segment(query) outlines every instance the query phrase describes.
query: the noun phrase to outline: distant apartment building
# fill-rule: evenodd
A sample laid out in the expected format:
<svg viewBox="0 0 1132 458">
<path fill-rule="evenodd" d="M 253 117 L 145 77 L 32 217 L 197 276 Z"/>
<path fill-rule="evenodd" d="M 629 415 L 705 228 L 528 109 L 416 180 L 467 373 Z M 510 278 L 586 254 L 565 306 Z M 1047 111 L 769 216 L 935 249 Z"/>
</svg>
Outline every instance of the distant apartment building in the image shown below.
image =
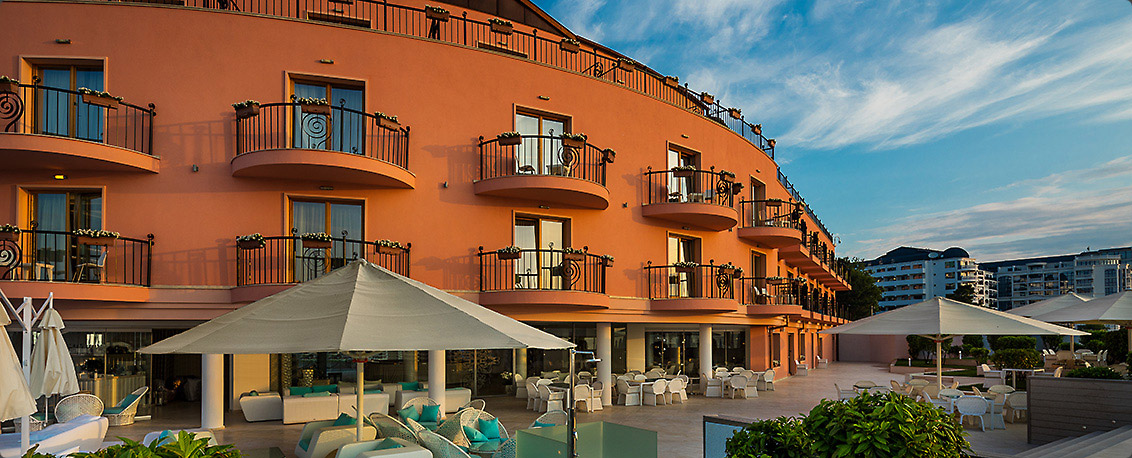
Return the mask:
<svg viewBox="0 0 1132 458">
<path fill-rule="evenodd" d="M 997 301 L 1000 309 L 1007 310 L 1072 292 L 1085 296 L 1098 297 L 1132 289 L 1132 246 L 1083 252 L 1075 255 L 1065 255 L 1000 261 L 980 264 L 981 269 L 994 273 L 997 284 Z"/>
<path fill-rule="evenodd" d="M 877 258 L 864 263 L 864 270 L 872 276 L 883 292 L 879 306 L 884 311 L 922 301 L 934 297 L 941 297 L 953 293 L 960 285 L 969 284 L 974 288 L 976 305 L 995 308 L 996 297 L 993 274 L 981 269 L 976 261 L 963 248 L 953 247 L 942 251 L 911 247 L 899 247 Z"/>
</svg>

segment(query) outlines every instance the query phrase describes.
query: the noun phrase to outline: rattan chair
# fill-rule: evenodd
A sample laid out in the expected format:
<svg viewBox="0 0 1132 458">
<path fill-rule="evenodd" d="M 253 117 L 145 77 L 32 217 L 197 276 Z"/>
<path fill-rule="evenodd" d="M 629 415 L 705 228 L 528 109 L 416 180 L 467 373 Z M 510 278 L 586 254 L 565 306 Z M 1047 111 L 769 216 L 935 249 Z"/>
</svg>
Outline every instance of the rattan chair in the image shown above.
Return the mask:
<svg viewBox="0 0 1132 458">
<path fill-rule="evenodd" d="M 517 458 L 517 448 L 516 439 L 510 438 L 505 441 L 500 447 L 496 453 L 492 455 L 492 458 Z"/>
<path fill-rule="evenodd" d="M 109 422 L 109 426 L 121 426 L 133 424 L 137 409 L 144 395 L 148 390 L 148 386 L 143 386 L 128 395 L 114 407 L 103 410 L 103 416 L 107 418 Z"/>
<path fill-rule="evenodd" d="M 430 451 L 434 458 L 471 458 L 469 454 L 463 451 L 461 448 L 442 436 L 430 431 L 425 430 L 419 433 L 420 440 L 420 444 Z"/>
<path fill-rule="evenodd" d="M 427 397 L 418 397 L 409 400 L 404 403 L 401 409 L 412 407 L 416 408 L 418 414 L 422 413 L 422 406 L 439 406 L 440 404 L 434 399 Z M 423 426 L 433 429 L 437 427 L 444 421 L 445 417 L 443 410 L 440 410 L 437 424 L 427 424 Z"/>
<path fill-rule="evenodd" d="M 56 421 L 61 423 L 69 421 L 82 415 L 101 416 L 104 410 L 104 404 L 102 400 L 96 396 L 89 394 L 75 394 L 62 399 L 58 402 L 54 410 Z"/>
<path fill-rule="evenodd" d="M 535 422 L 543 424 L 547 424 L 557 426 L 565 425 L 567 422 L 567 413 L 562 410 L 552 410 L 536 418 Z M 535 427 L 535 423 L 532 423 L 530 427 Z"/>
<path fill-rule="evenodd" d="M 417 435 L 406 425 L 395 418 L 385 414 L 379 413 L 371 413 L 367 419 L 377 428 L 380 437 L 393 437 L 405 439 L 415 443 L 419 442 Z"/>
</svg>

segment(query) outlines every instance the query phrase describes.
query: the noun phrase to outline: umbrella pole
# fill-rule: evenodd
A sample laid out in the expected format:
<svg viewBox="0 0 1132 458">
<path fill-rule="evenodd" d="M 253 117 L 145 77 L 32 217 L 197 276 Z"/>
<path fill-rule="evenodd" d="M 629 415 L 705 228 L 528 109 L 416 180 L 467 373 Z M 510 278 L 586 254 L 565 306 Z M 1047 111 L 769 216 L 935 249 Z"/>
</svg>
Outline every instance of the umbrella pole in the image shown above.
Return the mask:
<svg viewBox="0 0 1132 458">
<path fill-rule="evenodd" d="M 942 341 L 938 337 L 935 341 L 936 345 L 936 351 L 937 373 L 936 372 L 937 380 L 937 386 L 939 390 L 942 390 Z"/>
<path fill-rule="evenodd" d="M 357 385 L 356 392 L 357 417 L 356 422 L 356 433 L 357 441 L 361 443 L 363 435 L 363 422 L 362 418 L 364 415 L 364 360 L 360 359 L 355 359 L 357 374 L 356 381 Z"/>
</svg>

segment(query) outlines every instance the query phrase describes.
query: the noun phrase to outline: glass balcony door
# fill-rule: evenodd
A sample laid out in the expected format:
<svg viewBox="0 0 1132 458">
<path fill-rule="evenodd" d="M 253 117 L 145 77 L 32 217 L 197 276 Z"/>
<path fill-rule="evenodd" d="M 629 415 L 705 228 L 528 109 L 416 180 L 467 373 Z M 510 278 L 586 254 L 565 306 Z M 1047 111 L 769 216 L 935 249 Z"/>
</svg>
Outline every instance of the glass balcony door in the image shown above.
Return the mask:
<svg viewBox="0 0 1132 458">
<path fill-rule="evenodd" d="M 689 194 L 700 192 L 697 178 L 697 174 L 693 173 L 690 177 L 677 177 L 673 174 L 669 174 L 668 191 L 669 202 L 685 202 L 689 201 Z M 667 156 L 667 166 L 669 170 L 678 166 L 690 166 L 697 169 L 699 168 L 699 159 L 698 154 L 673 149 L 669 149 Z"/>
<path fill-rule="evenodd" d="M 364 237 L 363 226 L 363 208 L 361 204 L 329 202 L 292 201 L 292 226 L 299 236 L 308 233 L 325 233 L 335 238 L 329 248 L 320 248 L 302 240 L 295 243 L 294 250 L 294 264 L 295 280 L 300 282 L 316 278 L 326 272 L 344 265 L 351 259 L 364 257 L 362 241 Z"/>
<path fill-rule="evenodd" d="M 520 259 L 515 262 L 515 283 L 517 289 L 563 289 L 563 261 L 561 253 L 548 250 L 559 250 L 566 247 L 566 221 L 553 219 L 531 218 L 517 218 L 514 227 L 514 238 L 516 246 L 524 250 L 546 250 L 548 251 L 525 251 Z"/>
<path fill-rule="evenodd" d="M 357 88 L 336 86 L 322 83 L 294 83 L 294 94 L 296 98 L 324 99 L 333 107 L 330 115 L 303 113 L 299 106 L 294 107 L 293 143 L 295 148 L 331 150 L 364 155 L 366 131 L 369 126 L 364 115 L 364 90 Z"/>
<path fill-rule="evenodd" d="M 33 279 L 50 279 L 54 281 L 84 280 L 91 281 L 98 279 L 102 272 L 84 269 L 81 278 L 72 277 L 80 265 L 97 261 L 106 248 L 99 246 L 90 246 L 76 243 L 75 239 L 67 234 L 79 229 L 102 230 L 101 212 L 102 208 L 102 197 L 100 192 L 33 192 L 29 207 L 32 211 L 29 220 L 34 222 L 37 232 L 32 241 L 33 245 L 25 256 L 29 265 L 28 275 Z"/>
<path fill-rule="evenodd" d="M 668 236 L 668 262 L 670 266 L 682 262 L 698 262 L 697 249 L 698 240 L 676 236 Z M 698 290 L 696 286 L 697 277 L 695 271 L 690 273 L 677 271 L 675 267 L 669 267 L 669 297 L 694 297 Z"/>
<path fill-rule="evenodd" d="M 36 92 L 38 114 L 37 119 L 37 133 L 63 136 L 99 142 L 103 140 L 104 108 L 85 103 L 80 95 L 54 90 L 58 89 L 76 91 L 81 88 L 85 88 L 97 91 L 104 91 L 103 73 L 101 69 L 68 66 L 60 67 L 40 68 L 38 74 L 42 88 Z"/>
<path fill-rule="evenodd" d="M 541 174 L 564 175 L 573 164 L 563 162 L 561 141 L 551 138 L 524 138 L 523 142 L 515 148 L 516 174 Z M 540 136 L 555 137 L 567 131 L 565 120 L 527 114 L 516 113 L 515 130 L 524 136 Z"/>
</svg>

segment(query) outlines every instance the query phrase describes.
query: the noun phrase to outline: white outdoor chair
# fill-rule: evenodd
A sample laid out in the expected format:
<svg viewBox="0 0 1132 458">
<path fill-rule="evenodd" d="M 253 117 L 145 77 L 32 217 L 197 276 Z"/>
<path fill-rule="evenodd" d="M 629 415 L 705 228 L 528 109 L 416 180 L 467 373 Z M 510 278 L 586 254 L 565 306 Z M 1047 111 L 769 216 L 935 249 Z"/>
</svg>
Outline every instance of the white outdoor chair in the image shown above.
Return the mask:
<svg viewBox="0 0 1132 458">
<path fill-rule="evenodd" d="M 538 412 L 545 412 L 553 410 L 564 410 L 564 404 L 565 392 L 550 390 L 549 385 L 539 385 L 537 388 L 539 396 Z"/>
<path fill-rule="evenodd" d="M 548 424 L 554 426 L 566 425 L 568 418 L 568 414 L 562 410 L 552 410 L 536 418 L 535 422 L 543 424 Z M 531 428 L 535 427 L 535 423 L 531 423 Z"/>
<path fill-rule="evenodd" d="M 78 282 L 82 277 L 84 270 L 89 270 L 94 271 L 98 274 L 99 283 L 102 283 L 103 271 L 105 266 L 108 250 L 107 248 L 103 248 L 101 254 L 97 257 L 95 261 L 82 263 L 79 265 L 72 282 Z"/>
<path fill-rule="evenodd" d="M 590 384 L 590 392 L 594 410 L 603 410 L 603 400 L 604 384 L 600 381 L 595 381 Z"/>
<path fill-rule="evenodd" d="M 537 385 L 538 379 L 527 378 L 525 390 L 527 401 L 527 410 L 537 410 L 539 395 L 538 397 Z"/>
<path fill-rule="evenodd" d="M 805 364 L 796 360 L 795 362 L 796 368 L 795 375 L 800 376 L 808 376 L 808 366 Z"/>
<path fill-rule="evenodd" d="M 1014 392 L 1008 394 L 1006 398 L 1006 404 L 1004 412 L 1006 418 L 1012 423 L 1020 416 L 1028 416 L 1027 392 Z M 1010 414 L 1005 414 L 1007 411 Z"/>
<path fill-rule="evenodd" d="M 949 388 L 940 391 L 938 399 L 932 401 L 942 407 L 950 414 L 954 413 L 954 403 L 956 399 L 963 396 L 962 392 L 956 389 Z"/>
<path fill-rule="evenodd" d="M 665 404 L 664 394 L 667 387 L 667 383 L 664 379 L 649 383 L 645 383 L 641 384 L 641 400 L 643 405 L 651 405 L 656 406 Z"/>
<path fill-rule="evenodd" d="M 618 394 L 618 403 L 627 406 L 637 406 L 641 405 L 641 385 L 630 386 L 626 380 L 618 380 L 617 384 Z"/>
<path fill-rule="evenodd" d="M 827 368 L 830 360 L 819 357 L 821 356 L 817 357 L 817 363 L 815 367 L 818 369 Z"/>
<path fill-rule="evenodd" d="M 678 401 L 683 404 L 687 399 L 686 386 L 684 380 L 680 378 L 674 378 L 668 385 L 669 403 Z"/>
<path fill-rule="evenodd" d="M 980 396 L 963 396 L 956 400 L 954 404 L 956 409 L 960 414 L 960 425 L 968 417 L 979 417 L 981 430 L 985 432 L 989 414 L 989 409 L 987 401 Z"/>
<path fill-rule="evenodd" d="M 580 371 L 577 375 L 578 380 L 582 383 L 586 384 L 590 384 L 593 380 L 593 376 L 590 372 L 586 371 Z"/>
<path fill-rule="evenodd" d="M 763 373 L 759 378 L 758 384 L 758 388 L 767 391 L 773 391 L 775 390 L 774 386 L 775 372 L 773 369 L 769 369 Z"/>
<path fill-rule="evenodd" d="M 757 389 L 753 391 L 756 393 L 752 396 L 751 395 L 748 386 L 748 378 L 741 375 L 733 376 L 729 381 L 731 398 L 734 399 L 737 393 L 742 393 L 743 400 L 749 397 L 757 397 Z"/>
<path fill-rule="evenodd" d="M 746 369 L 740 366 L 736 366 L 731 369 L 731 372 L 741 372 Z"/>
<path fill-rule="evenodd" d="M 659 378 L 663 377 L 663 372 L 658 369 L 652 369 L 644 374 L 644 377 L 647 379 Z"/>
<path fill-rule="evenodd" d="M 300 458 L 322 458 L 334 452 L 344 445 L 357 441 L 356 425 L 334 426 L 334 420 L 308 422 L 302 429 L 294 454 Z M 373 426 L 365 425 L 362 432 L 362 441 L 374 440 L 376 436 L 376 430 Z"/>
<path fill-rule="evenodd" d="M 642 374 L 638 374 L 634 375 L 634 381 L 637 381 L 642 382 L 646 381 L 648 377 Z"/>
<path fill-rule="evenodd" d="M 1005 384 L 1005 372 L 1001 370 L 992 370 L 987 364 L 983 364 L 982 367 L 984 375 L 983 387 L 988 388 L 994 385 L 1000 385 Z"/>
<path fill-rule="evenodd" d="M 703 395 L 706 397 L 722 397 L 722 380 L 717 377 L 713 377 L 703 373 L 702 377 Z"/>
<path fill-rule="evenodd" d="M 148 390 L 148 386 L 143 386 L 125 397 L 115 406 L 103 409 L 102 415 L 108 419 L 110 426 L 123 426 L 133 424 L 138 407 Z"/>
<path fill-rule="evenodd" d="M 104 408 L 104 404 L 102 400 L 96 396 L 89 394 L 75 394 L 62 398 L 56 405 L 54 410 L 56 422 L 64 423 L 84 415 L 94 416 L 97 417 L 102 415 Z"/>
<path fill-rule="evenodd" d="M 514 374 L 514 382 L 515 392 L 516 398 L 523 399 L 528 397 L 527 390 L 527 384 L 526 384 L 523 376 L 519 374 Z"/>
<path fill-rule="evenodd" d="M 1000 428 L 1005 429 L 1005 414 L 1006 394 L 998 393 L 993 400 L 988 401 L 990 412 L 990 417 L 992 421 L 991 428 Z"/>
<path fill-rule="evenodd" d="M 585 412 L 593 412 L 593 400 L 590 387 L 587 385 L 578 385 L 574 387 L 574 397 L 575 409 L 579 403 L 585 403 Z"/>
<path fill-rule="evenodd" d="M 852 399 L 856 397 L 859 393 L 854 389 L 843 390 L 837 385 L 839 384 L 834 383 L 835 388 L 839 401 L 844 400 Z"/>
</svg>

